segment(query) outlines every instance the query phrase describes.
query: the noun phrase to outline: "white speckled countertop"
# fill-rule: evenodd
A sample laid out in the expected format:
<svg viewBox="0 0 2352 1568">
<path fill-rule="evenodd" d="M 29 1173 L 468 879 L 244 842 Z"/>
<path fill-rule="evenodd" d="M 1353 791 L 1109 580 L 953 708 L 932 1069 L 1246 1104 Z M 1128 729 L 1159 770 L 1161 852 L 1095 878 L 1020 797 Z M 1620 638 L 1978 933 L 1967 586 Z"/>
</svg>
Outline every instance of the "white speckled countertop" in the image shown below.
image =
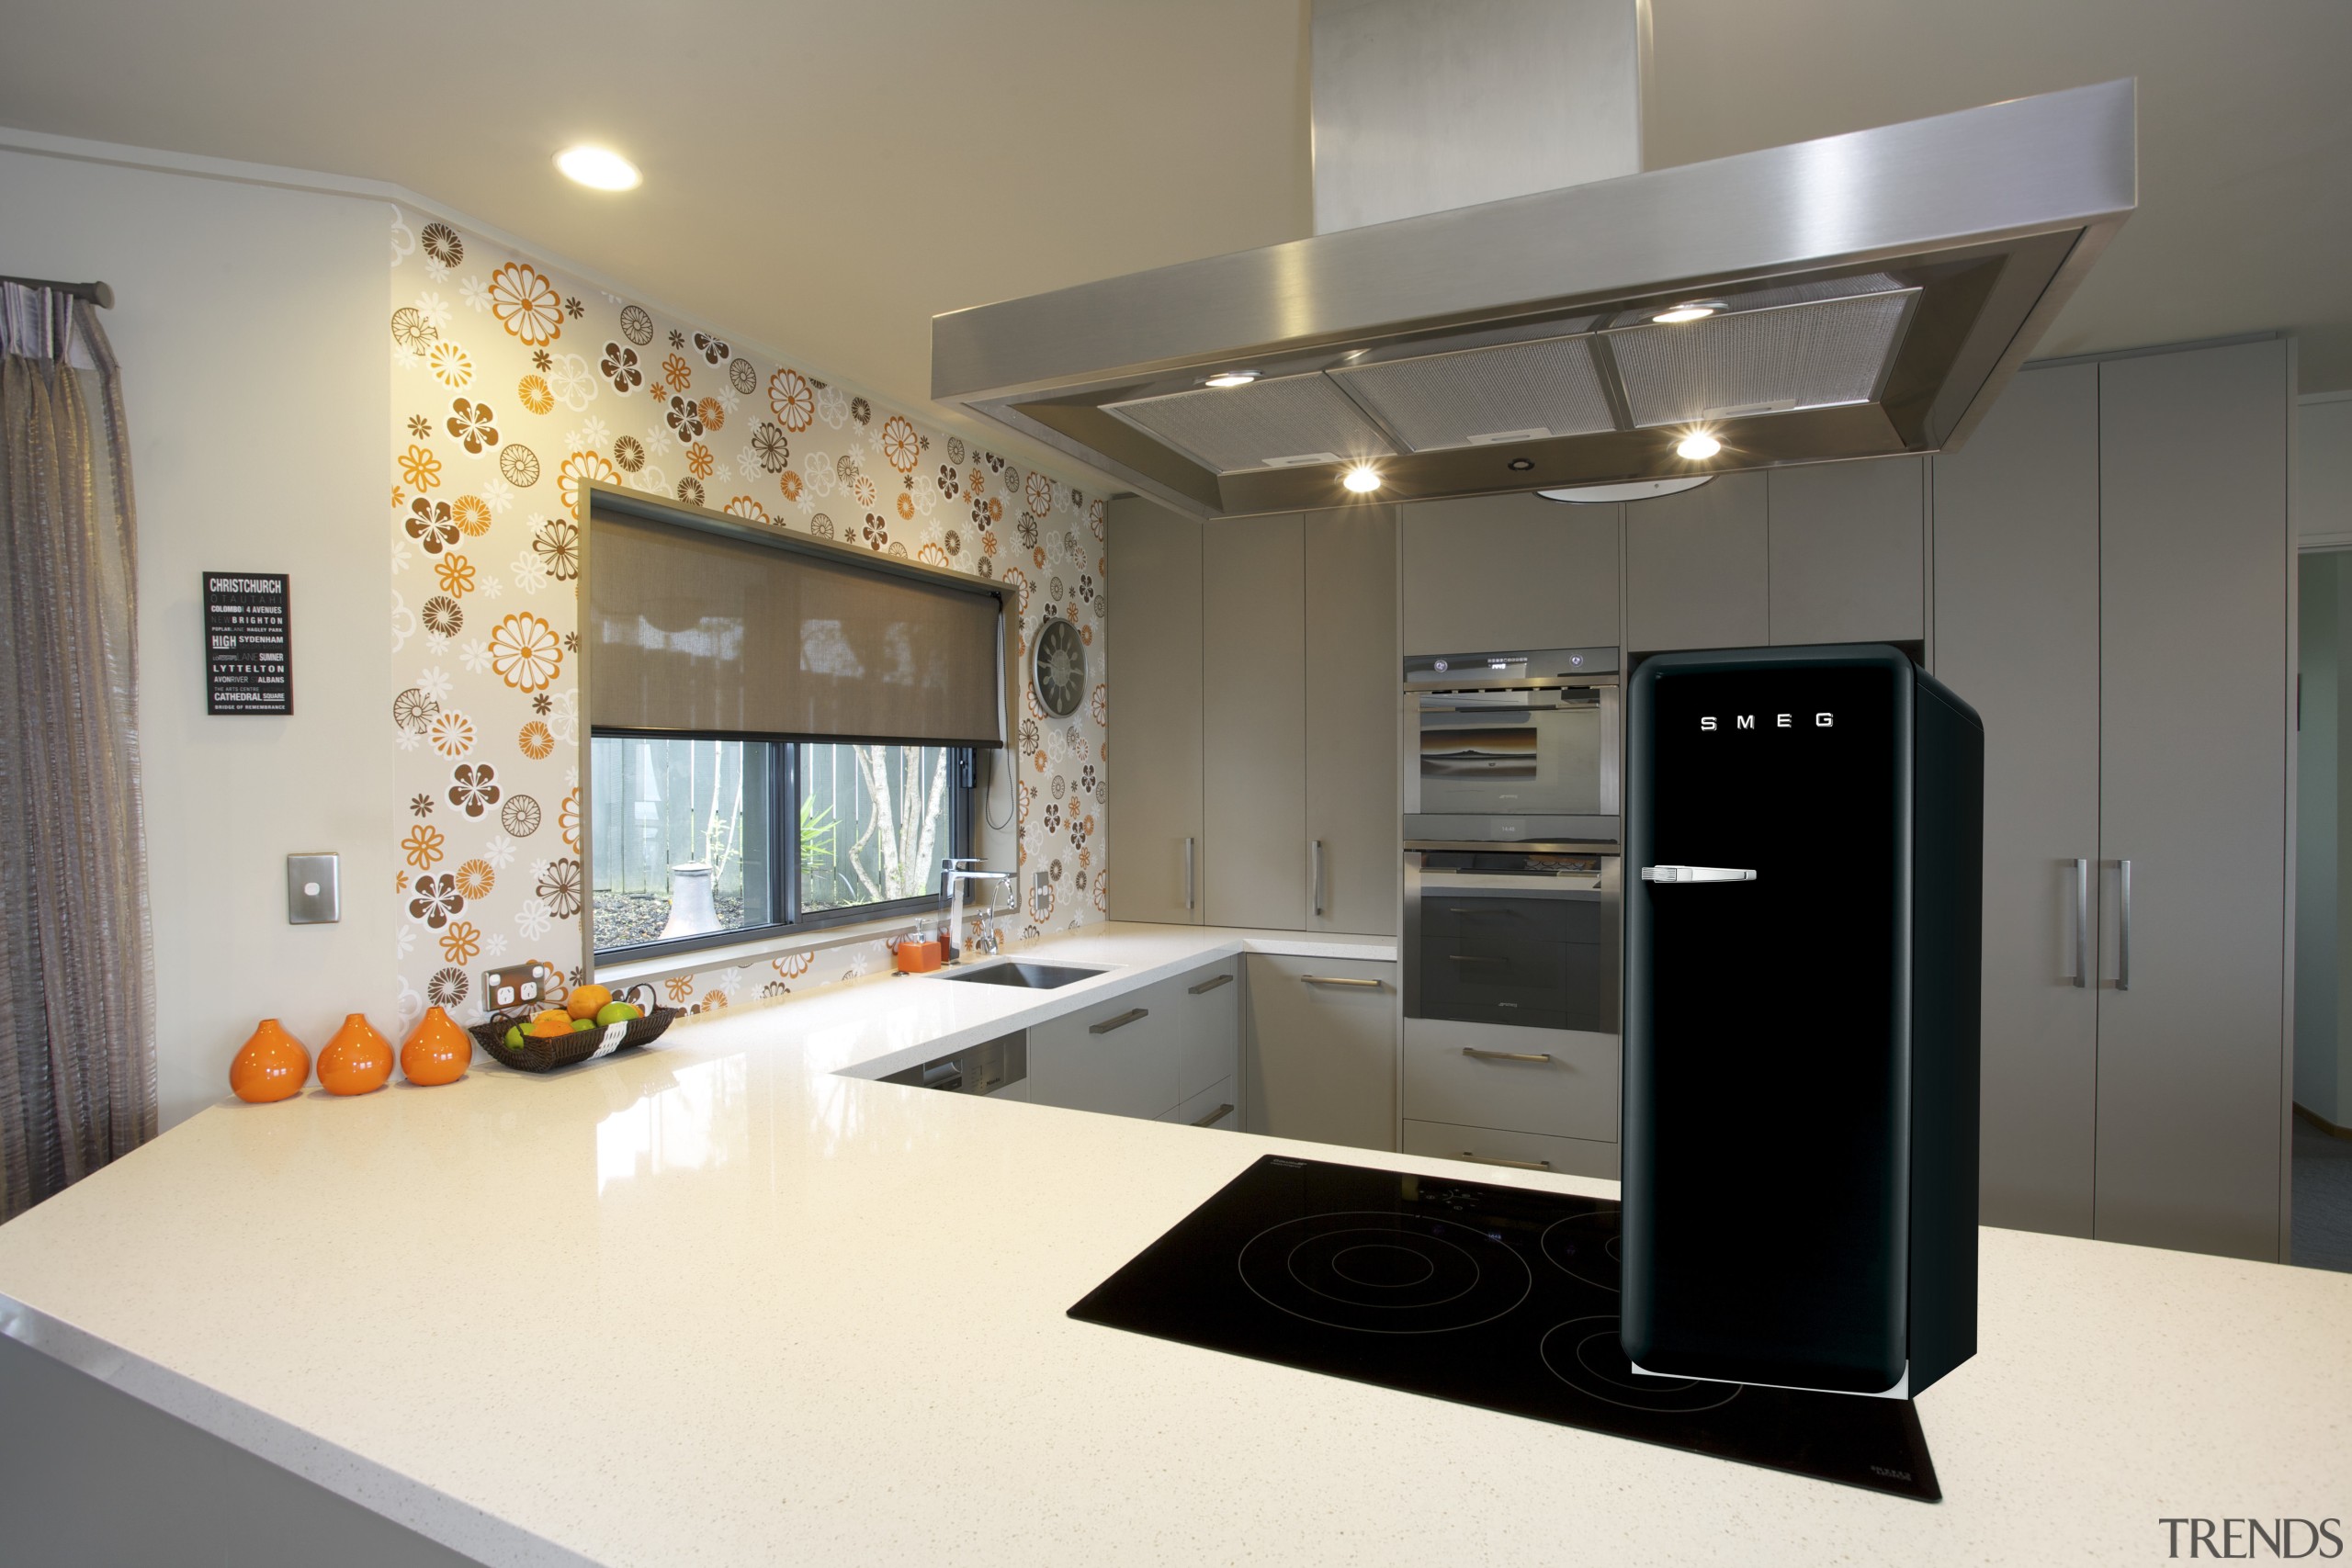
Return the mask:
<svg viewBox="0 0 2352 1568">
<path fill-rule="evenodd" d="M 1028 953 L 1125 971 L 1050 994 L 885 977 L 681 1024 L 658 1046 L 546 1079 L 481 1067 L 456 1087 L 213 1109 L 0 1230 L 0 1329 L 490 1564 L 826 1562 L 1449 1563 L 2161 1562 L 2165 1515 L 2352 1515 L 2352 1277 L 2013 1232 L 1984 1232 L 1981 1354 L 1919 1401 L 1947 1501 L 1933 1506 L 1072 1323 L 1064 1310 L 1264 1151 L 1281 1150 L 1456 1176 L 1450 1164 L 924 1091 L 838 1075 L 882 1070 L 1245 946 L 1327 956 L 1390 956 L 1387 942 L 1114 925 L 1032 946 Z M 1607 1194 L 1610 1184 L 1514 1173 L 1515 1185 Z"/>
</svg>

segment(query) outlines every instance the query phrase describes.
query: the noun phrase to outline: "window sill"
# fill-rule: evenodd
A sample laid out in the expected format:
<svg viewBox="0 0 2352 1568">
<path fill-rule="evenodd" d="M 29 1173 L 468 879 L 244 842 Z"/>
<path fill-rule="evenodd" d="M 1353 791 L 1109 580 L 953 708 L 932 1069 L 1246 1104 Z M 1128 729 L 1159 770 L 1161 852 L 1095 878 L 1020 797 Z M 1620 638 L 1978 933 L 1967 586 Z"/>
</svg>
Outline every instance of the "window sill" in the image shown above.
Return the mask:
<svg viewBox="0 0 2352 1568">
<path fill-rule="evenodd" d="M 660 980 L 717 969 L 749 966 L 786 954 L 846 946 L 911 932 L 918 924 L 944 922 L 903 915 L 827 927 L 818 930 L 619 962 L 595 964 L 594 976 L 596 983 L 609 987 Z"/>
</svg>

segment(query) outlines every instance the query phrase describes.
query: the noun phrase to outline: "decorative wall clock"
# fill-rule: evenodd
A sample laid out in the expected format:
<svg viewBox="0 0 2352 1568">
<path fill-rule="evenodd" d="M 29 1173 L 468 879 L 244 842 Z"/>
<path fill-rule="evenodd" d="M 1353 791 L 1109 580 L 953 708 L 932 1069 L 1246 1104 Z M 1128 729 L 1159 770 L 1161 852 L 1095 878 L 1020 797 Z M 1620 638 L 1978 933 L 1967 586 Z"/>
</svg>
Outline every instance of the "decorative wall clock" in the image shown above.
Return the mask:
<svg viewBox="0 0 2352 1568">
<path fill-rule="evenodd" d="M 1044 621 L 1033 648 L 1033 676 L 1035 694 L 1041 706 L 1051 717 L 1066 718 L 1078 710 L 1086 690 L 1086 649 L 1077 627 L 1067 618 L 1052 617 Z"/>
</svg>

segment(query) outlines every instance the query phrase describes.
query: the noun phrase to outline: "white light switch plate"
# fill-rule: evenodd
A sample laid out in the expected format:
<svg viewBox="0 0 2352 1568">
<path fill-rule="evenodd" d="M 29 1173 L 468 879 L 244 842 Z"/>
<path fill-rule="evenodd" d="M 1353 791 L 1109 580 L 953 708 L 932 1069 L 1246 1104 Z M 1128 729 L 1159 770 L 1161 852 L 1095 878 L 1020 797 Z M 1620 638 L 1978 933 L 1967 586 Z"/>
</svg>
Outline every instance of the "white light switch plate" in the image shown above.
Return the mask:
<svg viewBox="0 0 2352 1568">
<path fill-rule="evenodd" d="M 339 855 L 334 853 L 288 855 L 287 859 L 288 920 L 291 924 L 334 923 L 340 920 L 339 875 Z"/>
</svg>

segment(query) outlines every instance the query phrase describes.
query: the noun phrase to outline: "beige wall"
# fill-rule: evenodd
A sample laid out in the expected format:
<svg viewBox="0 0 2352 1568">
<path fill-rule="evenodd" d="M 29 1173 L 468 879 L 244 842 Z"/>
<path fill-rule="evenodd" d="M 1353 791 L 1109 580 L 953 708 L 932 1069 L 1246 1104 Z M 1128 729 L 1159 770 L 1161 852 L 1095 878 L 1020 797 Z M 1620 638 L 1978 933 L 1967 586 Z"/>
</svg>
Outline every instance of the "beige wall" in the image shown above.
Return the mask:
<svg viewBox="0 0 2352 1568">
<path fill-rule="evenodd" d="M 112 284 L 119 305 L 103 319 L 123 369 L 140 536 L 141 705 L 157 986 L 159 1079 L 164 1124 L 181 1120 L 225 1093 L 227 1063 L 260 1015 L 274 1014 L 315 1049 L 346 1011 L 365 1010 L 388 1025 L 394 1002 L 390 766 L 380 723 L 391 668 L 384 619 L 390 583 L 382 528 L 388 395 L 380 344 L 390 212 L 386 203 L 0 150 L 0 272 Z M 200 659 L 200 573 L 210 569 L 291 574 L 293 716 L 206 716 Z M 311 850 L 342 852 L 345 918 L 337 925 L 292 928 L 285 920 L 283 856 Z"/>
</svg>

